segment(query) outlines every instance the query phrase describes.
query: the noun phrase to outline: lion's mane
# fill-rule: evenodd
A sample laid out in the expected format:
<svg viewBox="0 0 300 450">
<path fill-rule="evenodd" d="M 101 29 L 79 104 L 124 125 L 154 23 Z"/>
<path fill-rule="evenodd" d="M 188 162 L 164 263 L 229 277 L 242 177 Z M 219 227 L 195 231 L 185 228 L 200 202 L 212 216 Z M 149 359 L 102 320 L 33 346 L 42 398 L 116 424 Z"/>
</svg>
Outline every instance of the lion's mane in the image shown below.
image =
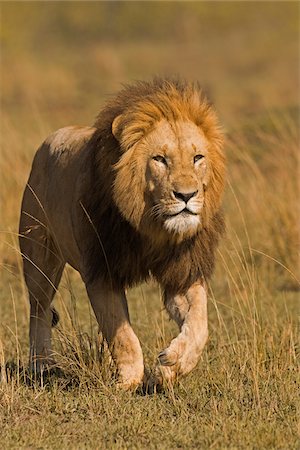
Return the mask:
<svg viewBox="0 0 300 450">
<path fill-rule="evenodd" d="M 157 78 L 150 82 L 141 82 L 125 87 L 99 114 L 94 125 L 97 129 L 88 145 L 92 155 L 89 159 L 90 169 L 93 174 L 87 198 L 82 199 L 85 211 L 82 220 L 88 221 L 93 232 L 81 237 L 85 243 L 84 252 L 87 280 L 91 281 L 99 276 L 116 288 L 128 287 L 145 280 L 152 274 L 168 291 L 183 292 L 198 279 L 208 279 L 213 272 L 215 250 L 220 236 L 224 229 L 224 222 L 220 207 L 221 198 L 224 186 L 225 161 L 222 149 L 223 145 L 223 137 L 214 112 L 211 106 L 203 96 L 199 85 L 182 81 Z M 209 159 L 210 179 L 206 189 L 202 227 L 195 236 L 177 244 L 171 240 L 157 243 L 155 237 L 143 232 L 142 228 L 144 208 L 145 177 L 141 158 L 134 145 L 162 118 L 172 121 L 181 119 L 191 121 L 202 129 L 209 143 Z M 116 139 L 112 132 L 112 123 L 118 115 L 122 115 L 120 136 Z"/>
</svg>

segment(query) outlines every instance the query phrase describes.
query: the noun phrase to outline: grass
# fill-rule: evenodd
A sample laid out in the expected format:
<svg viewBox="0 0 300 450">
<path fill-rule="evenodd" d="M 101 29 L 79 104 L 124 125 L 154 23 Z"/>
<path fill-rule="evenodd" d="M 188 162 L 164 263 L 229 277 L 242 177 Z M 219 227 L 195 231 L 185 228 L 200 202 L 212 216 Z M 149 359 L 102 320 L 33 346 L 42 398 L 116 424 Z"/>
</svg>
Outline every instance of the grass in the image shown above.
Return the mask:
<svg viewBox="0 0 300 450">
<path fill-rule="evenodd" d="M 137 4 L 110 10 L 108 4 L 94 3 L 68 5 L 2 4 L 2 68 L 1 81 L 3 96 L 1 107 L 1 286 L 0 363 L 1 367 L 0 400 L 0 435 L 3 448 L 166 448 L 295 449 L 299 447 L 297 432 L 297 392 L 299 381 L 297 362 L 298 336 L 296 317 L 299 310 L 299 140 L 297 96 L 299 92 L 298 74 L 298 11 L 296 3 L 216 3 L 196 2 L 180 6 L 182 15 L 175 12 L 175 5 L 165 3 L 156 27 L 151 27 L 158 9 L 149 3 L 145 10 Z M 179 73 L 190 79 L 199 79 L 208 88 L 227 131 L 228 182 L 224 202 L 227 232 L 218 252 L 216 272 L 209 286 L 209 342 L 196 369 L 171 390 L 150 396 L 117 391 L 114 379 L 114 370 L 107 350 L 97 333 L 97 327 L 78 274 L 67 268 L 54 303 L 62 318 L 53 336 L 57 359 L 64 372 L 53 374 L 41 385 L 30 382 L 26 370 L 28 355 L 28 302 L 22 275 L 16 234 L 21 197 L 35 149 L 50 131 L 71 123 L 90 124 L 109 93 L 119 88 L 120 83 L 164 72 Z M 175 335 L 176 329 L 163 310 L 158 287 L 153 283 L 130 290 L 128 294 L 132 323 L 141 341 L 147 367 L 153 367 L 158 351 Z M 102 12 L 102 23 L 106 24 L 105 14 L 118 14 L 117 26 L 113 25 L 107 38 L 98 30 L 97 13 Z M 132 16 L 141 18 L 145 25 L 141 31 Z M 165 39 L 161 37 L 161 26 L 168 30 Z"/>
</svg>

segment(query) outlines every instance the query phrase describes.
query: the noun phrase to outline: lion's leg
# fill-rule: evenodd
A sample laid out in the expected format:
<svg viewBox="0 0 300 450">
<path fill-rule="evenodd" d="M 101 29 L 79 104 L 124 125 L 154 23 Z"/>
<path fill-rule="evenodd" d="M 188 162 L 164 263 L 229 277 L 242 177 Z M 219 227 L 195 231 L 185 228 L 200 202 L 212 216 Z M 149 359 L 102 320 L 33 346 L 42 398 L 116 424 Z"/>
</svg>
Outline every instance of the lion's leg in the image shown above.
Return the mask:
<svg viewBox="0 0 300 450">
<path fill-rule="evenodd" d="M 126 389 L 136 387 L 142 382 L 144 374 L 144 368 L 142 351 L 139 341 L 130 324 L 126 297 L 124 291 L 121 292 L 115 291 L 103 285 L 102 281 L 99 281 L 87 286 L 87 291 L 101 331 L 107 341 L 118 370 L 119 380 L 119 384 Z"/>
<path fill-rule="evenodd" d="M 179 335 L 171 341 L 169 347 L 162 351 L 159 355 L 159 363 L 156 369 L 157 382 L 160 383 L 164 380 L 168 382 L 172 382 L 179 376 L 185 375 L 191 371 L 196 365 L 207 340 L 208 335 L 207 312 L 207 297 L 205 287 L 199 283 L 195 283 L 187 292 L 185 296 L 169 296 L 165 293 L 165 301 L 166 307 L 170 315 L 178 324 L 181 330 Z"/>
<path fill-rule="evenodd" d="M 20 239 L 20 246 L 23 259 L 23 267 L 25 280 L 29 294 L 30 306 L 30 366 L 33 371 L 37 373 L 43 369 L 53 363 L 51 348 L 51 329 L 53 314 L 50 306 L 60 281 L 65 264 L 61 260 L 54 251 L 54 247 L 51 241 L 47 236 L 42 226 L 31 229 L 29 235 L 23 235 Z"/>
<path fill-rule="evenodd" d="M 165 291 L 164 298 L 164 303 L 169 315 L 177 324 L 180 330 L 182 326 L 187 313 L 189 309 L 189 304 L 187 299 L 185 295 L 169 295 Z"/>
</svg>

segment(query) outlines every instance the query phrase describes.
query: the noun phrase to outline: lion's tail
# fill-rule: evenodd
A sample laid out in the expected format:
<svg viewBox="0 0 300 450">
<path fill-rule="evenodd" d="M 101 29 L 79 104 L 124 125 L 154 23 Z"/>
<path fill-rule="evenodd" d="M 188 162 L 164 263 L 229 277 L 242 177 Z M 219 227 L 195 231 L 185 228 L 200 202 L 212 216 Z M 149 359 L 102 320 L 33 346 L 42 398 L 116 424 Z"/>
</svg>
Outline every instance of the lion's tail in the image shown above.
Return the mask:
<svg viewBox="0 0 300 450">
<path fill-rule="evenodd" d="M 52 327 L 55 327 L 58 323 L 60 318 L 58 313 L 54 307 L 51 307 L 52 317 Z"/>
</svg>

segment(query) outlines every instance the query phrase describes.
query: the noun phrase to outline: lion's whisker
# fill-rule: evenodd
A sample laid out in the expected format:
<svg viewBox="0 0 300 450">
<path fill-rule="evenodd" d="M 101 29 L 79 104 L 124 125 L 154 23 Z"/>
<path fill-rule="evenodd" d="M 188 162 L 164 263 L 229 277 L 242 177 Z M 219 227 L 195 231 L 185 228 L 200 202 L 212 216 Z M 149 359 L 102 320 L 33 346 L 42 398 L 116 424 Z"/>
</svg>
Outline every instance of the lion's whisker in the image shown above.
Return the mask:
<svg viewBox="0 0 300 450">
<path fill-rule="evenodd" d="M 146 215 L 150 218 L 156 218 L 156 219 L 163 215 L 163 209 L 161 205 L 157 204 L 147 210 L 146 213 Z"/>
</svg>

